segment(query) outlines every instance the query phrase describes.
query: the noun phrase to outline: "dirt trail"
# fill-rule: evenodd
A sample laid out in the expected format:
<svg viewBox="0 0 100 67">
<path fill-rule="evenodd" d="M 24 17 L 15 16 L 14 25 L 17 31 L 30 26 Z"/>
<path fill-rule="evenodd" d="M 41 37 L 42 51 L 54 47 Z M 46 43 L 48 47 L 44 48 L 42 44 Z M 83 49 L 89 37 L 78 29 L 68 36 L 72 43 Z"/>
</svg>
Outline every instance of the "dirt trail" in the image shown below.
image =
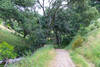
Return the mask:
<svg viewBox="0 0 100 67">
<path fill-rule="evenodd" d="M 56 51 L 56 56 L 53 61 L 52 60 L 49 66 L 50 67 L 76 67 L 72 61 L 70 57 L 68 52 L 64 50 L 58 49 Z"/>
</svg>

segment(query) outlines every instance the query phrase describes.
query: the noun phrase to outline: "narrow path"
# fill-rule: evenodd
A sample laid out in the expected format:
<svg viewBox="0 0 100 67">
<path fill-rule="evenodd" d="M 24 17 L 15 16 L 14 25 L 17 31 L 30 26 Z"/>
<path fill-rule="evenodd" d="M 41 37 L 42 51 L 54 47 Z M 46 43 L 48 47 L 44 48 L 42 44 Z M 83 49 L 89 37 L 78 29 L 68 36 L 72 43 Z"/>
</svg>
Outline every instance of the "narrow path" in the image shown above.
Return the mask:
<svg viewBox="0 0 100 67">
<path fill-rule="evenodd" d="M 70 57 L 68 52 L 65 50 L 57 49 L 56 52 L 56 56 L 53 61 L 52 60 L 49 66 L 50 67 L 76 67 L 72 61 Z"/>
</svg>

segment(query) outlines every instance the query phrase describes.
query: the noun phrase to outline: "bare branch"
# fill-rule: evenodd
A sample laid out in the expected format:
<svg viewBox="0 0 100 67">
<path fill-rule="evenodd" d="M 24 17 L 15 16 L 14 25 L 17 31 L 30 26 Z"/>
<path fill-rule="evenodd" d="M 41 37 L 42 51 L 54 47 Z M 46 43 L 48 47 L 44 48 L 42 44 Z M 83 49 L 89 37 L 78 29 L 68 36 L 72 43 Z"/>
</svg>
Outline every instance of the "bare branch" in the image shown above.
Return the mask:
<svg viewBox="0 0 100 67">
<path fill-rule="evenodd" d="M 38 0 L 37 0 L 38 4 L 39 4 L 43 11 L 44 16 L 46 16 L 45 11 L 45 4 L 44 6 L 45 0 L 41 0 L 43 1 L 42 5 L 41 2 Z"/>
</svg>

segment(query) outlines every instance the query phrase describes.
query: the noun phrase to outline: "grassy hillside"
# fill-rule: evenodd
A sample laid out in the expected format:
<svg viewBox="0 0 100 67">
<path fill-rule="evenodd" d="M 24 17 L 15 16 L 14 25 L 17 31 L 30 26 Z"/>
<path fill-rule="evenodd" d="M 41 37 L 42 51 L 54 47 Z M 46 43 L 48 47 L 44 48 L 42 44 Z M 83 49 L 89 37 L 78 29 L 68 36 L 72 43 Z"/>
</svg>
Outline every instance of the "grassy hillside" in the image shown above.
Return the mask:
<svg viewBox="0 0 100 67">
<path fill-rule="evenodd" d="M 49 63 L 52 58 L 53 60 L 53 58 L 55 55 L 55 51 L 52 46 L 46 46 L 44 47 L 39 49 L 31 56 L 26 56 L 23 60 L 19 62 L 14 64 L 11 64 L 7 67 L 48 67 L 48 63 Z"/>
<path fill-rule="evenodd" d="M 92 66 L 96 67 L 100 67 L 100 29 L 97 29 L 93 31 L 84 36 L 85 39 L 81 45 L 79 42 L 80 46 L 75 48 L 74 50 L 73 47 L 74 44 L 71 43 L 71 46 L 69 48 L 70 54 L 73 60 L 77 65 L 77 67 L 92 67 Z M 72 41 L 73 43 L 77 40 L 79 40 L 77 38 Z"/>
<path fill-rule="evenodd" d="M 16 52 L 20 55 L 21 55 L 26 51 L 24 50 L 29 49 L 30 45 L 31 44 L 27 43 L 27 39 L 26 41 L 25 39 L 15 35 L 12 33 L 6 30 L 0 30 L 0 43 L 5 42 L 9 43 L 8 44 L 13 46 L 15 51 Z"/>
<path fill-rule="evenodd" d="M 5 30 L 0 30 L 0 42 L 6 41 L 8 43 L 12 45 L 21 46 L 25 46 L 27 44 L 24 39 L 13 34 Z"/>
</svg>

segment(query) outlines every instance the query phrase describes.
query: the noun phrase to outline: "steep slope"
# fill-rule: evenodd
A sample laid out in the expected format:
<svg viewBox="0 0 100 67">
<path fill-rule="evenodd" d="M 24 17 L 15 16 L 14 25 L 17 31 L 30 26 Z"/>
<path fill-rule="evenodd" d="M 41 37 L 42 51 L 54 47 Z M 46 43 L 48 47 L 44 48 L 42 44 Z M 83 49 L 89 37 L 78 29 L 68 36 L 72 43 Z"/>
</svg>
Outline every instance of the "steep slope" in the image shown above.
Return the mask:
<svg viewBox="0 0 100 67">
<path fill-rule="evenodd" d="M 19 46 L 26 46 L 27 44 L 25 41 L 25 39 L 18 36 L 13 33 L 16 31 L 12 30 L 11 30 L 6 27 L 2 25 L 0 25 L 0 42 L 3 42 L 4 41 L 12 45 Z"/>
<path fill-rule="evenodd" d="M 85 40 L 84 42 L 83 40 L 83 44 L 82 42 L 81 47 L 78 47 L 74 49 L 70 49 L 69 52 L 70 50 L 70 54 L 73 60 L 77 65 L 77 67 L 100 67 L 100 29 L 97 29 L 95 30 L 91 32 L 90 32 L 84 36 Z"/>
<path fill-rule="evenodd" d="M 8 27 L 6 27 L 2 25 L 0 25 L 0 29 L 2 30 L 6 30 L 6 31 L 14 33 L 16 31 L 6 28 Z"/>
<path fill-rule="evenodd" d="M 29 41 L 21 37 L 14 34 L 13 31 L 1 25 L 0 26 L 0 46 L 1 44 L 4 45 L 1 43 L 6 42 L 9 46 L 10 44 L 13 48 L 14 46 L 14 50 L 17 54 L 18 52 L 18 56 L 23 55 L 23 53 L 25 53 L 26 48 L 28 50 L 30 47 L 30 43 L 28 42 Z M 8 46 L 4 46 L 7 48 L 8 48 Z M 1 60 L 1 59 L 0 58 L 0 60 Z"/>
</svg>

